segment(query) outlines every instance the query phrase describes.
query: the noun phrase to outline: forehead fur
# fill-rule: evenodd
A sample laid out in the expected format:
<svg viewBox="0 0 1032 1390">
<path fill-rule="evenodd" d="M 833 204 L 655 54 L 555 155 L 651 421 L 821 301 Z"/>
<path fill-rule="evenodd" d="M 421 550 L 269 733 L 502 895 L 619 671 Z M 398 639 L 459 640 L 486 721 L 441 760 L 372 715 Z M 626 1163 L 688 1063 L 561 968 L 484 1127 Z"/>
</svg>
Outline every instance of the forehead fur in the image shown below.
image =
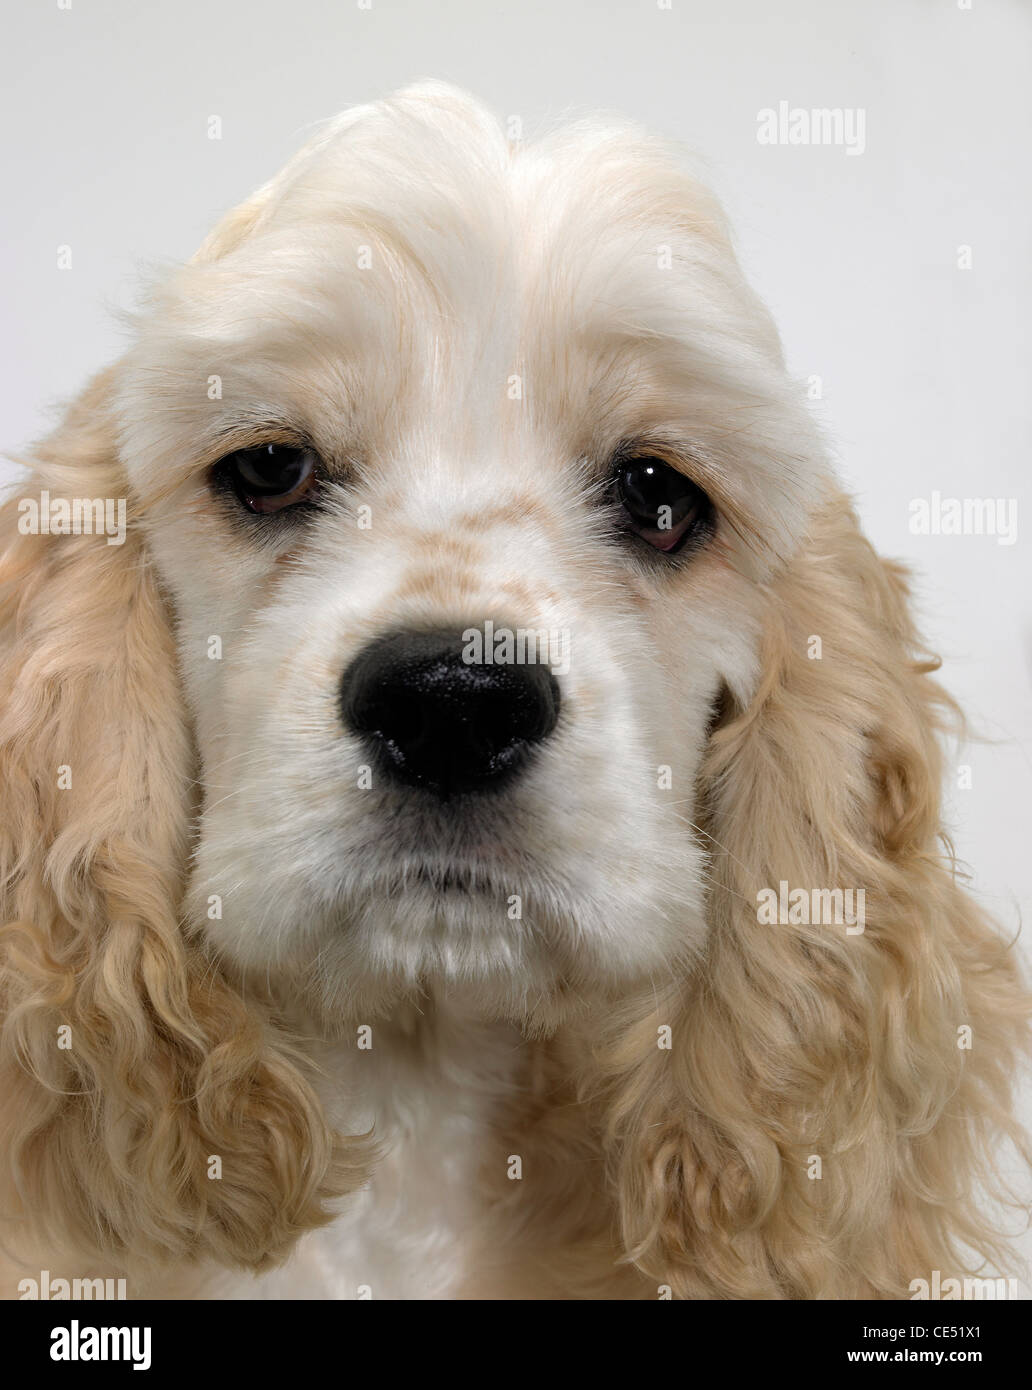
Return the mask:
<svg viewBox="0 0 1032 1390">
<path fill-rule="evenodd" d="M 630 124 L 607 118 L 577 122 L 533 144 L 509 143 L 495 120 L 472 99 L 440 84 L 425 84 L 345 114 L 327 126 L 278 175 L 216 228 L 193 261 L 156 292 L 124 376 L 124 452 L 140 492 L 166 487 L 175 470 L 209 457 L 233 430 L 285 424 L 303 432 L 325 450 L 350 456 L 398 454 L 417 423 L 424 448 L 476 451 L 504 436 L 516 450 L 539 448 L 544 437 L 555 457 L 605 462 L 626 439 L 643 439 L 686 460 L 755 551 L 770 558 L 791 548 L 821 461 L 812 425 L 784 370 L 774 325 L 741 276 L 720 208 L 666 147 Z M 218 378 L 220 400 L 207 388 Z"/>
</svg>

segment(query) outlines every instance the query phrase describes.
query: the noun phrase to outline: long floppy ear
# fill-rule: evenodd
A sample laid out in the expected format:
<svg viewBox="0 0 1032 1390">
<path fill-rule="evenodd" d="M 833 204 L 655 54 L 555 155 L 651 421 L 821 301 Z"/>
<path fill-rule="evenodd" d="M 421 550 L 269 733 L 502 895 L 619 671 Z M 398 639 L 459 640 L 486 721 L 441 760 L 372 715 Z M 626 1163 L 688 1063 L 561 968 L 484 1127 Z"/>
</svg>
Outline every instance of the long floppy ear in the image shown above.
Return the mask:
<svg viewBox="0 0 1032 1390">
<path fill-rule="evenodd" d="M 645 1273 L 683 1297 L 907 1297 L 912 1281 L 969 1272 L 972 1255 L 1002 1259 L 977 1204 L 980 1181 L 998 1196 L 998 1141 L 1009 1136 L 1028 1154 L 1010 1113 L 1009 1084 L 1026 1043 L 1029 1009 L 1011 951 L 960 885 L 940 825 L 940 726 L 951 705 L 929 674 L 938 663 L 920 659 L 902 569 L 879 559 L 859 532 L 850 504 L 836 495 L 816 520 L 810 541 L 769 593 L 762 683 L 749 707 L 730 711 L 713 735 L 702 775 L 700 821 L 712 853 L 709 949 L 697 975 L 652 1006 L 613 1021 L 607 1039 L 593 1051 L 594 1088 L 604 1093 L 610 1176 L 618 1192 L 624 1249 Z M 818 925 L 797 895 L 783 914 L 783 894 L 843 889 L 847 920 Z M 657 1048 L 657 1027 L 670 1026 L 670 1049 Z"/>
<path fill-rule="evenodd" d="M 105 534 L 33 535 L 32 509 L 13 499 L 0 511 L 0 766 L 4 791 L 0 827 L 0 1107 L 0 1244 L 72 1252 L 110 1269 L 205 1258 L 259 1268 L 285 1255 L 300 1232 L 325 1220 L 323 1201 L 361 1182 L 361 1140 L 350 1150 L 332 1134 L 289 1042 L 257 1005 L 246 1001 L 182 933 L 177 913 L 188 849 L 194 771 L 169 622 L 130 504 L 124 544 L 109 544 Z M 111 371 L 96 379 L 36 455 L 37 469 L 21 497 L 126 499 L 127 489 L 115 451 Z"/>
</svg>

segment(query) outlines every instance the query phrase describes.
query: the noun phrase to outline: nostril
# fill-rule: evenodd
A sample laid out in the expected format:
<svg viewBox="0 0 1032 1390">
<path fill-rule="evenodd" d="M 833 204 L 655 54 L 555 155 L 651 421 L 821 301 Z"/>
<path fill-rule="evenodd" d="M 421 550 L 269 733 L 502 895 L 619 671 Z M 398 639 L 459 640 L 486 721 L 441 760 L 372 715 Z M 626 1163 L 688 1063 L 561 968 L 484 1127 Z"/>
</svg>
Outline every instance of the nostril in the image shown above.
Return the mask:
<svg viewBox="0 0 1032 1390">
<path fill-rule="evenodd" d="M 547 665 L 472 665 L 463 660 L 461 638 L 451 633 L 403 632 L 379 639 L 361 651 L 343 675 L 340 706 L 345 725 L 372 748 L 383 770 L 392 778 L 442 794 L 495 788 L 525 762 L 533 747 L 551 733 L 557 723 L 560 700 L 559 686 Z"/>
</svg>

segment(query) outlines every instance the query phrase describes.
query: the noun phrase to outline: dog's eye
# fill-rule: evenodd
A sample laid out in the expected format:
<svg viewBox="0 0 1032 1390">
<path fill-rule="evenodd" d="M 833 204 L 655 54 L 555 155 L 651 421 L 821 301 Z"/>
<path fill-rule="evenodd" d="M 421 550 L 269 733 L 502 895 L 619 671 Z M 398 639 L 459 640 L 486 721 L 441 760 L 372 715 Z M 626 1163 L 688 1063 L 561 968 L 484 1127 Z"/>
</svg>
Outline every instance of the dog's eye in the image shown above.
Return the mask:
<svg viewBox="0 0 1032 1390">
<path fill-rule="evenodd" d="M 628 516 L 632 531 L 656 549 L 669 555 L 679 551 L 691 535 L 712 522 L 713 508 L 708 496 L 687 477 L 656 457 L 644 456 L 627 460 L 619 465 L 616 475 L 616 493 Z"/>
<path fill-rule="evenodd" d="M 309 499 L 316 485 L 318 457 L 312 449 L 270 443 L 237 451 L 223 459 L 217 466 L 216 473 L 227 482 L 243 505 L 253 512 L 262 514 L 280 511 Z"/>
</svg>

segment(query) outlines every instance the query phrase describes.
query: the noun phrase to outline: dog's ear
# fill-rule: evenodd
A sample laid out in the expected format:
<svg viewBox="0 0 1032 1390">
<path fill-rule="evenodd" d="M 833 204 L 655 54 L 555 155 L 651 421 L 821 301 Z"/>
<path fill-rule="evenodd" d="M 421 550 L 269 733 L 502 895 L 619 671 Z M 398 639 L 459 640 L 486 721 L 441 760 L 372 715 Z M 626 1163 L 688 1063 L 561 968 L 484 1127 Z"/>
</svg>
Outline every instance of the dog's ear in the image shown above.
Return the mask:
<svg viewBox="0 0 1032 1390">
<path fill-rule="evenodd" d="M 300 1232 L 324 1220 L 323 1202 L 361 1181 L 362 1143 L 334 1137 L 286 1036 L 183 937 L 177 913 L 188 850 L 193 770 L 169 620 L 129 503 L 124 544 L 108 544 L 108 536 L 39 534 L 40 499 L 125 499 L 128 494 L 114 445 L 113 374 L 95 380 L 36 454 L 36 472 L 0 513 L 0 889 L 0 1000 L 3 1010 L 0 1058 L 3 1241 L 80 1254 L 107 1269 L 204 1258 L 259 1268 L 284 1255 Z"/>
<path fill-rule="evenodd" d="M 835 497 L 816 520 L 809 543 L 770 589 L 762 681 L 749 707 L 730 711 L 713 734 L 702 776 L 699 817 L 711 856 L 708 953 L 692 980 L 668 991 L 658 1004 L 611 1022 L 608 1040 L 594 1050 L 595 1083 L 606 1097 L 611 1175 L 618 1191 L 625 1249 L 646 1273 L 681 1296 L 807 1297 L 906 1296 L 912 1280 L 970 1268 L 963 1249 L 1000 1258 L 977 1202 L 979 1180 L 991 1176 L 998 1194 L 998 1137 L 1024 1141 L 1010 1117 L 1008 1085 L 1027 1040 L 1028 1005 L 1009 949 L 961 886 L 940 827 L 941 729 L 951 707 L 918 651 L 901 568 L 881 561 L 862 536 L 846 500 Z M 813 890 L 849 890 L 840 922 L 813 924 Z M 669 1027 L 669 1048 L 656 1044 L 663 1024 Z"/>
</svg>

